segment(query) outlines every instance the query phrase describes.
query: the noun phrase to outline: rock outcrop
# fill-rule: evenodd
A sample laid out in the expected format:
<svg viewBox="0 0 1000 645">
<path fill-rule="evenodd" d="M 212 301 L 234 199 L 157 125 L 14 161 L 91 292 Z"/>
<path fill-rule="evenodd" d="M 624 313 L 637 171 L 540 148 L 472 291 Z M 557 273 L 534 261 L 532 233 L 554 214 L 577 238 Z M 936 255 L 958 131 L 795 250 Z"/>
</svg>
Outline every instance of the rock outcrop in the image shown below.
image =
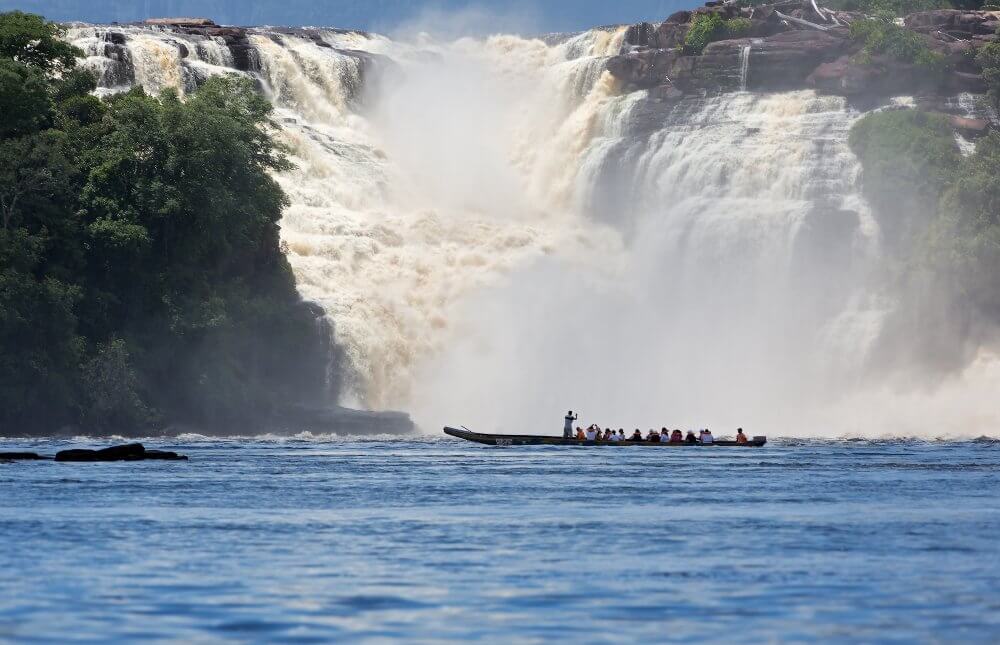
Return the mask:
<svg viewBox="0 0 1000 645">
<path fill-rule="evenodd" d="M 982 92 L 985 88 L 981 74 L 974 62 L 976 48 L 1000 39 L 995 33 L 1000 24 L 1000 12 L 952 10 L 929 11 L 908 15 L 903 24 L 944 61 L 944 71 L 929 75 L 926 68 L 885 55 L 859 56 L 863 45 L 851 37 L 849 23 L 863 17 L 857 13 L 816 10 L 811 2 L 797 0 L 752 8 L 710 1 L 697 10 L 676 12 L 660 24 L 638 23 L 627 30 L 621 52 L 607 61 L 606 68 L 629 88 L 657 88 L 660 96 L 682 96 L 690 93 L 741 89 L 765 91 L 805 88 L 852 97 L 886 96 L 902 92 L 945 96 L 963 92 Z M 742 37 L 711 42 L 700 53 L 686 52 L 683 42 L 695 19 L 706 13 L 716 13 L 723 19 L 743 18 Z"/>
<path fill-rule="evenodd" d="M 187 460 L 187 457 L 173 452 L 153 450 L 146 450 L 141 443 L 132 443 L 98 450 L 80 449 L 72 449 L 58 452 L 55 457 L 55 461 L 62 462 L 101 462 L 124 461 L 162 460 Z"/>
<path fill-rule="evenodd" d="M 0 452 L 0 461 L 31 460 L 40 460 L 45 458 L 33 452 Z"/>
</svg>

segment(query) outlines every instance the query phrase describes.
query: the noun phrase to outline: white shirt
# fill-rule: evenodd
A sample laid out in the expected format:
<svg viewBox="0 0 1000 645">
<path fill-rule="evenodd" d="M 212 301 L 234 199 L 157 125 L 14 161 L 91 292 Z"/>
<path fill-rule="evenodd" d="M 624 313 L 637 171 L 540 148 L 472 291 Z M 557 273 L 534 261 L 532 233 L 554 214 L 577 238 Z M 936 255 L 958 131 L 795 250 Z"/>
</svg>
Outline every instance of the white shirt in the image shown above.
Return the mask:
<svg viewBox="0 0 1000 645">
<path fill-rule="evenodd" d="M 611 433 L 610 437 L 610 441 L 615 442 L 620 441 L 620 436 L 616 433 Z"/>
<path fill-rule="evenodd" d="M 663 443 L 668 443 L 670 440 L 670 433 L 668 432 L 664 432 L 660 434 L 660 438 L 659 441 Z"/>
<path fill-rule="evenodd" d="M 588 429 L 586 432 L 586 440 L 591 441 L 595 440 L 596 435 L 596 431 L 592 429 Z"/>
<path fill-rule="evenodd" d="M 564 430 L 572 432 L 572 425 L 575 417 L 567 416 L 564 419 Z"/>
<path fill-rule="evenodd" d="M 712 444 L 714 440 L 713 435 L 707 431 L 701 434 L 701 442 L 704 444 Z"/>
</svg>

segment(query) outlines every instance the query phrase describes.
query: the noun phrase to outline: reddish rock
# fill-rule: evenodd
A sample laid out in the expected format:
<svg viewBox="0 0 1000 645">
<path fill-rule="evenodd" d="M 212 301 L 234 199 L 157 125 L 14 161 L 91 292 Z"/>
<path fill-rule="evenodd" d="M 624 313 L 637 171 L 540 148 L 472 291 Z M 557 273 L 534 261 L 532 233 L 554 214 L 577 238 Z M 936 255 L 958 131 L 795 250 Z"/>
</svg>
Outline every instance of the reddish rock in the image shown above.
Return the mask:
<svg viewBox="0 0 1000 645">
<path fill-rule="evenodd" d="M 198 27 L 215 26 L 214 21 L 205 18 L 177 17 L 175 18 L 152 18 L 144 20 L 144 24 L 149 25 L 177 26 L 184 27 Z"/>
<path fill-rule="evenodd" d="M 953 128 L 960 131 L 964 134 L 971 136 L 980 136 L 986 133 L 989 127 L 988 123 L 985 119 L 963 117 L 956 115 L 946 115 Z"/>
</svg>

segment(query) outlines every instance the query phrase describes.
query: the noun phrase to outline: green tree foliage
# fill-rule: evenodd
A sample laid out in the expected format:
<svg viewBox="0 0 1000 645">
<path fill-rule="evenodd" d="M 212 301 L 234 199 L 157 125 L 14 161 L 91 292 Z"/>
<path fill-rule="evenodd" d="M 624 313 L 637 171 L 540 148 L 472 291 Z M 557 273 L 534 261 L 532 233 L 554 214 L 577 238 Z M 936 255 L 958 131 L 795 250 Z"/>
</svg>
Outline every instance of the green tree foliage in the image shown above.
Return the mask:
<svg viewBox="0 0 1000 645">
<path fill-rule="evenodd" d="M 137 89 L 102 102 L 90 94 L 96 83 L 91 73 L 73 68 L 75 51 L 61 46 L 58 28 L 36 17 L 14 11 L 0 17 L 0 275 L 0 430 L 48 431 L 58 424 L 78 424 L 95 431 L 142 432 L 148 424 L 171 422 L 235 425 L 263 421 L 280 405 L 323 396 L 326 360 L 315 314 L 299 300 L 288 263 L 280 249 L 278 223 L 287 199 L 269 173 L 288 166 L 282 150 L 270 137 L 270 106 L 243 77 L 214 77 L 185 102 L 169 91 L 156 98 Z"/>
<path fill-rule="evenodd" d="M 850 38 L 862 43 L 863 47 L 859 57 L 863 62 L 869 62 L 874 55 L 884 54 L 902 62 L 915 64 L 931 73 L 939 73 L 944 70 L 945 60 L 942 55 L 930 49 L 920 35 L 895 24 L 890 17 L 884 17 L 856 20 L 850 24 Z"/>
<path fill-rule="evenodd" d="M 943 194 L 939 208 L 940 216 L 930 240 L 932 258 L 937 268 L 953 274 L 963 296 L 992 320 L 1000 322 L 1000 212 L 1000 134 L 992 132 L 977 142 L 975 153 L 965 158 L 955 174 L 955 178 Z"/>
<path fill-rule="evenodd" d="M 717 13 L 696 14 L 686 35 L 683 48 L 686 54 L 700 54 L 709 43 L 730 38 L 737 38 L 745 34 L 751 28 L 751 22 L 744 18 L 723 19 L 721 15 Z"/>
<path fill-rule="evenodd" d="M 58 24 L 46 21 L 41 16 L 16 11 L 4 13 L 0 19 L 0 58 L 10 59 L 29 66 L 38 68 L 45 72 L 56 72 L 75 67 L 77 57 L 83 54 L 75 47 L 61 39 L 64 30 Z"/>
<path fill-rule="evenodd" d="M 984 80 L 988 88 L 988 95 L 995 108 L 1000 108 L 1000 43 L 990 43 L 979 49 L 976 56 L 976 62 L 981 67 Z"/>
<path fill-rule="evenodd" d="M 944 117 L 910 110 L 870 114 L 855 124 L 850 135 L 850 145 L 863 163 L 863 190 L 872 203 L 887 244 L 895 250 L 904 268 L 903 278 L 913 284 L 914 301 L 907 304 L 921 327 L 940 327 L 945 308 L 955 317 L 968 320 L 972 310 L 1000 324 L 1000 199 L 1000 134 L 992 132 L 980 139 L 973 154 L 963 158 L 956 149 L 953 133 Z M 943 297 L 929 297 L 930 284 L 944 292 Z M 955 351 L 946 344 L 947 352 Z"/>
<path fill-rule="evenodd" d="M 862 162 L 863 169 L 862 184 L 864 193 L 876 209 L 888 245 L 892 248 L 909 248 L 915 235 L 921 234 L 935 213 L 935 205 L 942 190 L 950 183 L 961 158 L 952 130 L 945 117 L 913 110 L 894 110 L 869 114 L 854 124 L 849 136 L 849 146 Z"/>
</svg>

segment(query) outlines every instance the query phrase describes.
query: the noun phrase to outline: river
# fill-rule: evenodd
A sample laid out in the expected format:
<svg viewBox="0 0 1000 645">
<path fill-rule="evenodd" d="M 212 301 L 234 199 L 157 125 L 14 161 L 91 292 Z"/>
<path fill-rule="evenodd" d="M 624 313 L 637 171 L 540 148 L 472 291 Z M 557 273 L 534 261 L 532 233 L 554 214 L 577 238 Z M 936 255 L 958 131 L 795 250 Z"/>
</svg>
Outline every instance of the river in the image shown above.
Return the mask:
<svg viewBox="0 0 1000 645">
<path fill-rule="evenodd" d="M 1000 635 L 1000 441 L 777 440 L 760 449 L 655 450 L 535 447 L 492 448 L 441 438 L 401 441 L 306 438 L 220 440 L 189 436 L 173 440 L 146 440 L 146 446 L 182 451 L 191 461 L 95 464 L 24 462 L 0 464 L 0 639 L 23 642 L 131 640 L 209 642 L 443 641 L 477 639 L 494 642 L 648 642 L 661 640 L 879 642 L 996 642 Z M 43 452 L 105 444 L 88 440 L 2 440 L 0 448 Z"/>
</svg>

